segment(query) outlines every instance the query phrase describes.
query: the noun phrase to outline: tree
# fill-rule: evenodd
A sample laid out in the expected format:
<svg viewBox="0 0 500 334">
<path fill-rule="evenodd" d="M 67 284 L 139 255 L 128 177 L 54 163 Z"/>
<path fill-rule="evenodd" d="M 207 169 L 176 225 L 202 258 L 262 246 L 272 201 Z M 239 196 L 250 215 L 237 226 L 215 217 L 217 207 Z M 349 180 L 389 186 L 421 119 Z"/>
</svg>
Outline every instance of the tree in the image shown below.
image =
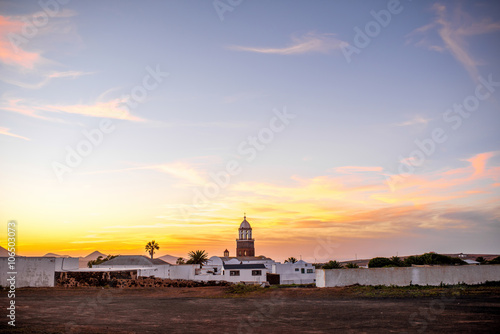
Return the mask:
<svg viewBox="0 0 500 334">
<path fill-rule="evenodd" d="M 483 258 L 485 257 L 478 257 L 474 260 L 476 261 L 480 263 L 481 264 L 483 264 L 487 261 Z"/>
<path fill-rule="evenodd" d="M 181 257 L 179 257 L 176 262 L 177 265 L 180 265 L 185 264 L 185 260 Z"/>
<path fill-rule="evenodd" d="M 417 265 L 462 265 L 467 263 L 459 258 L 455 257 L 455 258 L 433 252 L 428 252 L 430 253 L 425 253 L 421 255 L 407 257 L 404 262 L 406 266 Z"/>
<path fill-rule="evenodd" d="M 393 256 L 389 259 L 391 260 L 393 265 L 397 267 L 401 267 L 405 266 L 405 263 L 397 256 Z"/>
<path fill-rule="evenodd" d="M 322 269 L 339 269 L 343 268 L 342 264 L 341 264 L 335 260 L 330 260 L 329 262 L 322 266 Z"/>
<path fill-rule="evenodd" d="M 489 264 L 500 264 L 500 256 L 497 256 L 497 257 L 487 262 Z"/>
<path fill-rule="evenodd" d="M 159 244 L 155 242 L 155 240 L 148 242 L 145 247 L 145 251 L 149 253 L 152 260 L 155 252 L 156 249 L 157 251 L 160 247 Z"/>
<path fill-rule="evenodd" d="M 192 251 L 188 253 L 189 259 L 186 263 L 189 264 L 200 264 L 200 267 L 208 261 L 208 254 L 203 250 L 195 250 L 197 251 Z"/>
<path fill-rule="evenodd" d="M 104 258 L 101 256 L 94 260 L 88 261 L 87 266 L 90 268 L 92 268 L 93 265 L 99 265 L 118 256 L 119 255 L 109 255 L 105 258 Z"/>
<path fill-rule="evenodd" d="M 369 261 L 368 266 L 370 268 L 379 268 L 393 265 L 393 263 L 391 260 L 391 259 L 383 257 L 375 257 L 377 258 L 373 258 Z"/>
<path fill-rule="evenodd" d="M 344 266 L 347 268 L 359 268 L 358 264 L 354 263 L 348 263 Z"/>
<path fill-rule="evenodd" d="M 297 261 L 297 259 L 293 257 L 290 257 L 283 262 L 288 263 L 296 263 Z"/>
</svg>

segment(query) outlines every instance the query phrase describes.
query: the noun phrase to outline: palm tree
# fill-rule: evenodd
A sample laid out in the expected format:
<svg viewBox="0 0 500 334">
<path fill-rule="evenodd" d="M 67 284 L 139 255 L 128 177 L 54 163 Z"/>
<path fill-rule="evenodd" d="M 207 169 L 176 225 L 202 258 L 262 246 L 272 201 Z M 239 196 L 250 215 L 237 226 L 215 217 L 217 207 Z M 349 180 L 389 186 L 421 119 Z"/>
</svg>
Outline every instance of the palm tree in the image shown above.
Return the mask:
<svg viewBox="0 0 500 334">
<path fill-rule="evenodd" d="M 181 257 L 179 257 L 176 262 L 177 265 L 181 265 L 186 263 L 185 262 L 183 258 Z"/>
<path fill-rule="evenodd" d="M 151 259 L 153 259 L 153 256 L 155 252 L 156 249 L 157 251 L 160 247 L 158 243 L 157 244 L 154 240 L 149 242 L 148 242 L 145 247 L 145 251 L 150 253 Z"/>
<path fill-rule="evenodd" d="M 203 250 L 195 250 L 197 251 L 192 251 L 188 253 L 189 259 L 186 263 L 189 264 L 200 264 L 200 266 L 201 266 L 208 261 L 208 254 Z"/>
<path fill-rule="evenodd" d="M 297 261 L 297 259 L 293 257 L 290 257 L 283 262 L 288 263 L 296 263 Z"/>
</svg>

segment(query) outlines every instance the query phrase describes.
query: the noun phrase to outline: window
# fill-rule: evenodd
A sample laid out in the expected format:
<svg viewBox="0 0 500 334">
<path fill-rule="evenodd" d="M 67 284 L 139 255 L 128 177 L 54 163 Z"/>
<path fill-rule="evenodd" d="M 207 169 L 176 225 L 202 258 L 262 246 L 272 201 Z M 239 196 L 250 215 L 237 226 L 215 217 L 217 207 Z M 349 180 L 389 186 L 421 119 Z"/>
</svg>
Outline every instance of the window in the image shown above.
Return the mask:
<svg viewBox="0 0 500 334">
<path fill-rule="evenodd" d="M 304 274 L 305 273 L 305 269 L 303 268 L 301 268 L 301 273 Z"/>
<path fill-rule="evenodd" d="M 307 269 L 307 273 L 313 273 L 313 269 Z"/>
<path fill-rule="evenodd" d="M 240 271 L 238 270 L 230 270 L 230 276 L 240 276 Z"/>
<path fill-rule="evenodd" d="M 298 272 L 299 270 L 299 268 L 295 268 L 295 271 Z"/>
<path fill-rule="evenodd" d="M 260 276 L 262 275 L 262 271 L 260 270 L 252 270 L 252 276 Z"/>
</svg>

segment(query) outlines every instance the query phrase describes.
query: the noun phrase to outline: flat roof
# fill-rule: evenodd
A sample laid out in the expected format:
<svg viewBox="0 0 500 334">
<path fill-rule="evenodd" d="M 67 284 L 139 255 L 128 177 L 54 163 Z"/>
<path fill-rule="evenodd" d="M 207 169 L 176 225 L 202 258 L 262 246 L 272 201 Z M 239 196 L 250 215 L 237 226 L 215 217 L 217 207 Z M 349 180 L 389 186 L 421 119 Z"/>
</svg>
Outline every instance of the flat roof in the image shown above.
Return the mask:
<svg viewBox="0 0 500 334">
<path fill-rule="evenodd" d="M 223 265 L 224 269 L 266 269 L 265 265 L 263 264 L 225 264 Z"/>
</svg>

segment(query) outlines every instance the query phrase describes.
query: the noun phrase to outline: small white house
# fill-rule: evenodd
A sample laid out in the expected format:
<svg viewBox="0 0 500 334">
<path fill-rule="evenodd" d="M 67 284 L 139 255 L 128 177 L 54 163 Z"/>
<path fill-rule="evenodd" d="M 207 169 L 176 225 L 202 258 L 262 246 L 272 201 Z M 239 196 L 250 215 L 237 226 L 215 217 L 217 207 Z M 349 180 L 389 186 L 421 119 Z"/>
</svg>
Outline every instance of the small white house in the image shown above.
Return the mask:
<svg viewBox="0 0 500 334">
<path fill-rule="evenodd" d="M 308 284 L 315 283 L 316 279 L 315 268 L 313 265 L 302 260 L 300 260 L 294 263 L 276 263 L 273 267 L 273 273 L 280 274 L 280 284 Z"/>
<path fill-rule="evenodd" d="M 267 281 L 267 276 L 268 270 L 264 264 L 225 264 L 224 262 L 222 272 L 223 280 L 234 283 L 242 282 L 243 283 L 263 283 Z"/>
</svg>

